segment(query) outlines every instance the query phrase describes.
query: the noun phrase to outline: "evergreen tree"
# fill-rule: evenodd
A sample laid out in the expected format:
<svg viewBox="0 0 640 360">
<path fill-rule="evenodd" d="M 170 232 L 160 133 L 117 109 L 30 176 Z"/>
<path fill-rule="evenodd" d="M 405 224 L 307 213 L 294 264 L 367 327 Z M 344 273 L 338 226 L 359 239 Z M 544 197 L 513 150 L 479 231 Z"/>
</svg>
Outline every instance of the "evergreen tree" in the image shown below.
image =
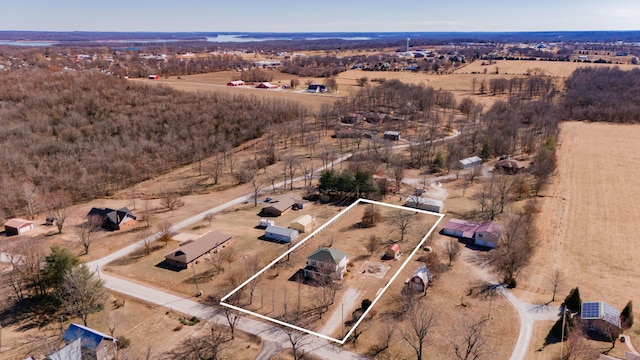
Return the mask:
<svg viewBox="0 0 640 360">
<path fill-rule="evenodd" d="M 633 314 L 633 307 L 631 299 L 627 304 L 623 310 L 620 315 L 621 323 L 623 329 L 630 329 L 633 325 L 634 321 Z"/>
<path fill-rule="evenodd" d="M 51 247 L 51 254 L 45 258 L 46 265 L 42 271 L 45 282 L 48 287 L 57 288 L 63 281 L 64 276 L 66 272 L 75 266 L 80 264 L 80 260 L 67 249 L 56 245 Z"/>
<path fill-rule="evenodd" d="M 567 309 L 574 313 L 579 312 L 581 307 L 581 300 L 580 296 L 579 289 L 577 286 L 576 288 L 572 289 L 569 294 L 565 299 L 564 304 Z"/>
<path fill-rule="evenodd" d="M 481 151 L 480 153 L 480 157 L 485 161 L 491 157 L 492 153 L 491 147 L 488 141 L 484 141 L 486 142 L 483 142 Z"/>
</svg>

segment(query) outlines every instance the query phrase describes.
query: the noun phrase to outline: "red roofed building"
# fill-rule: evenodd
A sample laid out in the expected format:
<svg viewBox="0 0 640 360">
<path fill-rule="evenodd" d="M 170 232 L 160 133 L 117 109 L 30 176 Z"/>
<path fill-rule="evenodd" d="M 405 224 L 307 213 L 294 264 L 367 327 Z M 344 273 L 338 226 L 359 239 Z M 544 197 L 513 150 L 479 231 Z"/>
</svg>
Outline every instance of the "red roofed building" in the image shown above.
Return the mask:
<svg viewBox="0 0 640 360">
<path fill-rule="evenodd" d="M 268 82 L 263 82 L 256 86 L 256 88 L 265 89 L 275 89 L 279 87 L 276 85 L 274 85 Z"/>
<path fill-rule="evenodd" d="M 389 246 L 386 250 L 384 256 L 383 254 L 383 259 L 395 259 L 400 256 L 400 248 L 398 244 L 394 243 Z"/>
<path fill-rule="evenodd" d="M 481 224 L 477 229 L 474 235 L 474 243 L 477 245 L 484 246 L 492 248 L 496 248 L 498 245 L 502 230 L 502 227 L 498 223 L 489 221 Z"/>
<path fill-rule="evenodd" d="M 473 239 L 474 235 L 476 231 L 479 226 L 479 224 L 457 219 L 450 219 L 445 225 L 443 231 L 445 235 L 453 236 L 462 238 Z"/>
</svg>

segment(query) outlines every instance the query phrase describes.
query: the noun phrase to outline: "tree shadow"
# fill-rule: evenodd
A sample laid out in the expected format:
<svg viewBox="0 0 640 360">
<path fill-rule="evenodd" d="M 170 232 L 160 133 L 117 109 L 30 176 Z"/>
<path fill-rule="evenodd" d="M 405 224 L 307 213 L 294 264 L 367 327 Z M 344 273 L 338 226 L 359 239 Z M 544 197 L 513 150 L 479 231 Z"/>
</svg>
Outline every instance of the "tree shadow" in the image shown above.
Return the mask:
<svg viewBox="0 0 640 360">
<path fill-rule="evenodd" d="M 501 284 L 497 284 L 485 281 L 477 281 L 470 286 L 468 292 L 467 296 L 484 300 L 494 298 L 500 295 L 500 290 Z"/>
<path fill-rule="evenodd" d="M 3 326 L 14 325 L 19 325 L 16 331 L 27 331 L 36 328 L 40 328 L 58 320 L 59 304 L 51 295 L 40 295 L 33 297 L 27 298 L 23 300 L 17 301 L 10 306 L 0 311 L 0 322 Z"/>
</svg>

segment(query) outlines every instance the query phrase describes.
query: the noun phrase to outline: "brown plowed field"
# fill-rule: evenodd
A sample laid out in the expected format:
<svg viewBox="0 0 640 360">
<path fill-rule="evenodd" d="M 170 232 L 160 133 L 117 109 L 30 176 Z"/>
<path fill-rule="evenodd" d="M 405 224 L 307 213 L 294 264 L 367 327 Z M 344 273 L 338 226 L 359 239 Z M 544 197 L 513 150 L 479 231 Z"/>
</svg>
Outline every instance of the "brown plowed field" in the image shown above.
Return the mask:
<svg viewBox="0 0 640 360">
<path fill-rule="evenodd" d="M 538 222 L 540 248 L 529 267 L 523 274 L 523 282 L 517 285 L 524 291 L 520 296 L 529 297 L 530 301 L 550 301 L 549 274 L 555 269 L 561 269 L 566 275 L 566 286 L 559 294 L 560 302 L 572 287 L 579 286 L 582 301 L 605 301 L 621 310 L 630 299 L 636 300 L 640 299 L 640 264 L 638 260 L 637 235 L 640 231 L 640 178 L 637 173 L 640 166 L 640 126 L 579 122 L 562 123 L 558 151 L 558 167 L 552 183 L 542 192 L 541 212 Z"/>
</svg>

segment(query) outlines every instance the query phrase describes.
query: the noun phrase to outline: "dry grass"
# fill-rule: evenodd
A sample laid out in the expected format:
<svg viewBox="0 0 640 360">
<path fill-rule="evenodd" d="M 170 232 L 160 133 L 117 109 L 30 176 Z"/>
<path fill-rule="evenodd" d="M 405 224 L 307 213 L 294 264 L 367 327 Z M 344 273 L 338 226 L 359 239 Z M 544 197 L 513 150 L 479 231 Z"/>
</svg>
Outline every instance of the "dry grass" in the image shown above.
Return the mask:
<svg viewBox="0 0 640 360">
<path fill-rule="evenodd" d="M 634 235 L 640 230 L 640 223 L 636 218 L 640 196 L 640 179 L 635 175 L 640 161 L 637 156 L 640 149 L 640 127 L 636 125 L 621 125 L 579 122 L 562 123 L 558 153 L 558 169 L 553 181 L 542 193 L 542 210 L 537 225 L 540 241 L 540 247 L 518 284 L 517 295 L 531 302 L 549 301 L 551 297 L 548 284 L 549 274 L 555 269 L 561 269 L 567 277 L 566 285 L 556 298 L 561 302 L 572 287 L 579 286 L 583 301 L 605 301 L 621 310 L 630 299 L 637 299 L 640 295 L 640 289 L 636 286 L 640 280 L 640 265 L 636 259 Z"/>
<path fill-rule="evenodd" d="M 186 338 L 195 334 L 208 331 L 208 324 L 202 322 L 194 326 L 182 326 L 179 331 L 174 331 L 180 323 L 178 319 L 184 315 L 169 311 L 164 307 L 146 304 L 118 294 L 111 296 L 104 311 L 89 316 L 88 321 L 89 326 L 106 334 L 110 334 L 108 323 L 116 323 L 114 337 L 124 336 L 130 340 L 131 344 L 128 348 L 121 350 L 120 354 L 132 359 L 144 359 L 149 349 L 151 349 L 152 358 L 156 358 L 163 353 L 169 351 L 177 344 Z M 40 329 L 36 328 L 25 330 L 19 329 L 21 325 L 3 326 L 2 359 L 22 359 L 29 355 L 37 356 L 47 354 L 64 343 L 60 342 L 61 328 L 66 329 L 71 322 L 82 323 L 80 319 L 65 319 L 63 323 L 54 322 Z M 229 349 L 228 354 L 238 353 L 238 359 L 254 359 L 259 352 L 260 346 L 254 339 L 246 334 L 238 332 L 236 340 L 228 343 Z M 114 307 L 115 299 L 125 300 L 124 306 Z"/>
</svg>

